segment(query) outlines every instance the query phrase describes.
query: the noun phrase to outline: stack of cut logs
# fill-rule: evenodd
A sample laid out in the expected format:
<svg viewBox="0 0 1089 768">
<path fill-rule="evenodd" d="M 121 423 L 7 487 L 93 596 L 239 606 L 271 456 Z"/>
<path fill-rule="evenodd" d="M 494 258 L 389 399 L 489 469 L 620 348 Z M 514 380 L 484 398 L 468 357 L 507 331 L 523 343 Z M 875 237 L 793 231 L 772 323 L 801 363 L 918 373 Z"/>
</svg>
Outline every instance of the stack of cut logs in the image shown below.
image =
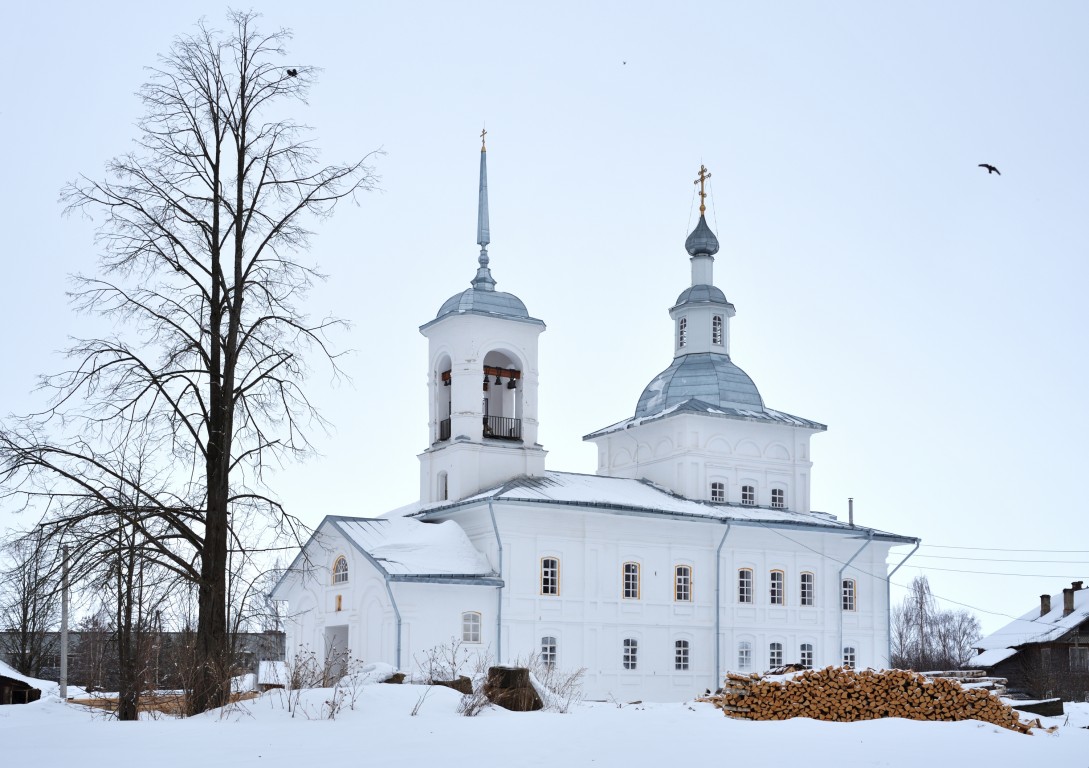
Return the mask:
<svg viewBox="0 0 1089 768">
<path fill-rule="evenodd" d="M 915 672 L 898 670 L 879 671 L 829 667 L 822 670 L 808 670 L 789 678 L 767 679 L 754 674 L 748 676 L 729 674 L 721 692 L 700 698 L 722 709 L 727 716 L 753 720 L 782 720 L 797 717 L 844 722 L 892 717 L 919 720 L 948 721 L 979 720 L 1028 734 L 1034 724 L 1022 723 L 1017 713 L 987 690 L 964 688 L 956 681 L 942 678 L 929 679 Z"/>
</svg>

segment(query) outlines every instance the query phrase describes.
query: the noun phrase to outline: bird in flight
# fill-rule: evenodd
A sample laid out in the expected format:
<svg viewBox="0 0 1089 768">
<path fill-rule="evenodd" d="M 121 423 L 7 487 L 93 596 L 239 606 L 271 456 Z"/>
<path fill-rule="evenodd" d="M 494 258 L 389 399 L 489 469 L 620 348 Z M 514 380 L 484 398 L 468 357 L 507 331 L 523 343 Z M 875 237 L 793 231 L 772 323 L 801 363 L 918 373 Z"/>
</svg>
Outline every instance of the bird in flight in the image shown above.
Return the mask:
<svg viewBox="0 0 1089 768">
<path fill-rule="evenodd" d="M 293 68 L 291 69 L 287 69 L 286 72 L 288 76 L 292 77 L 296 77 L 298 74 L 298 70 Z"/>
<path fill-rule="evenodd" d="M 977 167 L 985 168 L 988 172 L 988 174 L 996 174 L 1001 175 L 1001 172 L 994 166 L 990 164 L 984 163 L 980 163 Z"/>
</svg>

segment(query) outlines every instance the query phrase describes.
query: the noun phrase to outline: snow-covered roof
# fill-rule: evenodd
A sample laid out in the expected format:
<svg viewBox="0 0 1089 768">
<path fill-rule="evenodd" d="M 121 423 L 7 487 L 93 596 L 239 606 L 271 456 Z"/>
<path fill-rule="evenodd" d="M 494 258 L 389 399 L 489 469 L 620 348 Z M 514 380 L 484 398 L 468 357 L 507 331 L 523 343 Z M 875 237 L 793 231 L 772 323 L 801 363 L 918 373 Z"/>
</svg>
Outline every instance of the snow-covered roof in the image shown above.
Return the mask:
<svg viewBox="0 0 1089 768">
<path fill-rule="evenodd" d="M 1016 654 L 1017 650 L 1013 648 L 995 648 L 984 651 L 966 662 L 966 666 L 976 668 L 988 668 L 1003 661 Z"/>
<path fill-rule="evenodd" d="M 765 407 L 757 408 L 742 408 L 711 404 L 695 397 L 669 406 L 657 412 L 627 419 L 584 436 L 583 440 L 591 440 L 609 433 L 620 431 L 652 421 L 686 413 L 748 421 L 771 422 L 820 431 L 824 431 L 828 428 L 824 424 Z"/>
<path fill-rule="evenodd" d="M 328 517 L 332 526 L 379 564 L 384 571 L 391 575 L 460 575 L 492 575 L 493 571 L 485 558 L 471 543 L 463 530 L 456 522 L 426 523 L 410 518 L 372 518 Z"/>
<path fill-rule="evenodd" d="M 1051 610 L 1041 617 L 1039 604 L 1023 615 L 976 643 L 975 647 L 986 650 L 1016 648 L 1025 644 L 1047 642 L 1057 640 L 1089 618 L 1089 589 L 1078 589 L 1073 592 L 1074 611 L 1064 616 L 1064 596 L 1062 592 L 1051 596 Z M 972 666 L 981 666 L 975 657 Z"/>
<path fill-rule="evenodd" d="M 819 512 L 802 512 L 764 507 L 702 501 L 683 498 L 644 480 L 548 471 L 537 477 L 524 476 L 460 501 L 421 505 L 413 512 L 411 507 L 403 508 L 397 512 L 425 519 L 456 508 L 489 500 L 501 500 L 513 502 L 559 504 L 638 514 L 710 519 L 741 524 L 832 529 L 856 532 L 861 535 L 869 534 L 872 529 L 849 525 L 830 514 Z M 875 539 L 913 544 L 916 539 L 874 530 Z"/>
<path fill-rule="evenodd" d="M 57 694 L 59 688 L 58 683 L 51 681 L 33 678 L 22 674 L 4 662 L 0 661 L 0 676 L 17 680 L 25 683 L 32 687 L 42 691 L 42 695 Z"/>
</svg>

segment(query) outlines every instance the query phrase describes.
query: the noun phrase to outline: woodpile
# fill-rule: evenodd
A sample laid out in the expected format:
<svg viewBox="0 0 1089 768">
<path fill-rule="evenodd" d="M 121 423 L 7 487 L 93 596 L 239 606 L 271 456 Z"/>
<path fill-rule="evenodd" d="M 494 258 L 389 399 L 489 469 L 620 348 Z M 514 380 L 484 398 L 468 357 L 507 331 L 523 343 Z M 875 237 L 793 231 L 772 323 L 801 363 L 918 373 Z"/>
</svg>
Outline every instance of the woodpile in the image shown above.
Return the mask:
<svg viewBox="0 0 1089 768">
<path fill-rule="evenodd" d="M 931 679 L 915 672 L 899 670 L 879 671 L 829 667 L 822 670 L 810 670 L 780 679 L 771 679 L 754 674 L 747 676 L 730 673 L 721 692 L 699 698 L 722 709 L 727 716 L 752 720 L 782 720 L 799 717 L 838 722 L 849 722 L 891 717 L 918 720 L 945 721 L 979 720 L 1028 734 L 1035 724 L 1022 723 L 1017 713 L 988 690 L 977 688 L 965 688 L 957 681 L 943 678 Z"/>
</svg>

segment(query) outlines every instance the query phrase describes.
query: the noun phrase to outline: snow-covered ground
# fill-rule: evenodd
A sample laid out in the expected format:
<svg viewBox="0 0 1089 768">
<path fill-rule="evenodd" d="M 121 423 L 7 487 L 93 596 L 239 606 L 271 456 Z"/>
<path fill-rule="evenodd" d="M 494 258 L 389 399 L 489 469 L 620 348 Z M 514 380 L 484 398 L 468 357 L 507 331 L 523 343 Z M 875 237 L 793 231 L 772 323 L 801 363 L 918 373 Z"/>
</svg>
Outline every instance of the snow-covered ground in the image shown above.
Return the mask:
<svg viewBox="0 0 1089 768">
<path fill-rule="evenodd" d="M 137 724 L 116 722 L 78 706 L 61 703 L 54 694 L 35 704 L 0 707 L 0 737 L 5 765 L 188 768 L 223 765 L 232 768 L 327 765 L 472 767 L 508 765 L 529 766 L 618 766 L 731 765 L 827 768 L 969 764 L 994 768 L 1034 766 L 1085 768 L 1089 762 L 1089 704 L 1067 704 L 1067 716 L 1044 720 L 1057 730 L 1024 735 L 979 722 L 935 723 L 889 720 L 839 724 L 812 721 L 750 722 L 730 720 L 706 703 L 637 704 L 585 703 L 566 713 L 513 713 L 491 708 L 472 718 L 456 714 L 461 695 L 442 687 L 372 684 L 359 688 L 354 704 L 348 695 L 332 721 L 326 717 L 331 690 L 306 690 L 296 702 L 284 691 L 273 691 L 242 705 L 184 720 L 160 719 Z"/>
</svg>

